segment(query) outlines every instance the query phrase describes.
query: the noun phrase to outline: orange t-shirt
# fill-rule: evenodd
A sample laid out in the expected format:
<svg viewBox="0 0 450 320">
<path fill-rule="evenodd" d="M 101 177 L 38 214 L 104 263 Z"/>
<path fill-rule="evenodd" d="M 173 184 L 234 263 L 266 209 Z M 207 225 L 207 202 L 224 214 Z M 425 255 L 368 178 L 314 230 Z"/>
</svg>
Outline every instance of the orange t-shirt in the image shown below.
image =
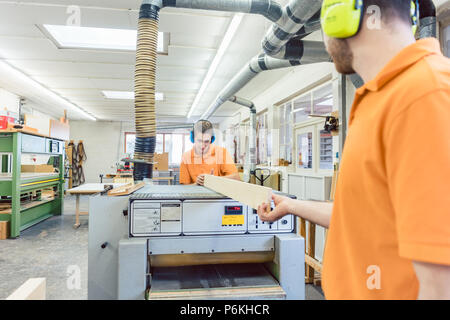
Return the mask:
<svg viewBox="0 0 450 320">
<path fill-rule="evenodd" d="M 230 155 L 226 149 L 212 144 L 208 153 L 202 156 L 196 155 L 193 149 L 184 153 L 182 157 L 180 168 L 180 184 L 191 184 L 195 183 L 198 176 L 202 174 L 211 174 L 212 169 L 215 176 L 224 176 L 233 174 L 238 172 L 238 171 Z"/>
<path fill-rule="evenodd" d="M 413 266 L 413 261 L 450 265 L 450 60 L 442 55 L 438 41 L 432 38 L 420 40 L 404 49 L 386 65 L 376 78 L 357 90 L 350 116 L 350 122 L 343 155 L 324 258 L 323 282 L 326 299 L 417 299 L 419 285 Z"/>
</svg>

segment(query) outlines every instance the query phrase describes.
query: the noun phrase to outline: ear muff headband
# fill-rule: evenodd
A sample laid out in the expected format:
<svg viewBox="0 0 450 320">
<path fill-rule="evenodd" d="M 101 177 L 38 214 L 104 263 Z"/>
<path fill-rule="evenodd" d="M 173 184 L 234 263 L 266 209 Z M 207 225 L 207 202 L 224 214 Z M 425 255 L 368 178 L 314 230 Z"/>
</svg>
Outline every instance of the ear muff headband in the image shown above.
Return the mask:
<svg viewBox="0 0 450 320">
<path fill-rule="evenodd" d="M 356 35 L 359 31 L 363 20 L 363 0 L 323 0 L 321 14 L 321 23 L 324 33 L 328 36 L 334 38 L 349 38 Z M 411 3 L 411 13 L 410 11 L 412 26 L 412 32 L 416 34 L 419 17 L 419 7 L 418 0 L 412 0 Z"/>
<path fill-rule="evenodd" d="M 419 9 L 420 9 L 419 6 L 418 0 L 414 1 L 411 1 L 411 15 L 412 31 L 414 36 L 417 30 L 420 12 Z"/>
</svg>

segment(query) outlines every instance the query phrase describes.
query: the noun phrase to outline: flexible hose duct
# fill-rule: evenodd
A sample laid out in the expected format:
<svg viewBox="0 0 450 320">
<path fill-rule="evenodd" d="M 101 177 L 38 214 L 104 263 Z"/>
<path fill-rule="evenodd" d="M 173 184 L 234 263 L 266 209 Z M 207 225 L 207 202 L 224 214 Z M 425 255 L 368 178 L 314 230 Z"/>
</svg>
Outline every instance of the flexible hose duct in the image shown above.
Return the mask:
<svg viewBox="0 0 450 320">
<path fill-rule="evenodd" d="M 296 33 L 301 32 L 302 27 L 309 21 L 317 20 L 318 14 L 321 8 L 322 1 L 316 0 L 291 0 L 287 6 L 283 10 L 283 15 L 279 22 L 273 25 L 262 42 L 262 46 L 265 53 L 270 56 L 276 57 L 279 52 L 281 51 L 284 46 Z"/>
<path fill-rule="evenodd" d="M 437 25 L 436 8 L 432 0 L 423 0 L 419 2 L 420 13 L 419 20 L 420 18 L 419 35 L 420 39 L 428 37 L 437 37 Z"/>
<path fill-rule="evenodd" d="M 317 47 L 315 43 L 307 41 L 303 41 L 302 49 L 303 54 L 295 60 L 287 60 L 274 58 L 263 54 L 258 55 L 251 59 L 228 84 L 221 92 L 214 102 L 202 116 L 202 119 L 207 119 L 212 116 L 219 107 L 237 93 L 241 89 L 261 72 L 268 70 L 280 69 L 295 66 L 302 64 L 307 64 L 331 61 L 328 54 L 325 50 L 324 45 L 319 43 Z M 322 51 L 318 50 L 321 46 Z"/>
<path fill-rule="evenodd" d="M 153 160 L 156 142 L 156 119 L 155 96 L 155 83 L 157 52 L 158 25 L 159 13 L 159 7 L 149 4 L 143 4 L 141 7 L 138 25 L 138 30 L 135 75 L 135 117 L 136 139 L 134 158 L 137 160 L 142 160 L 148 163 L 135 163 L 134 172 L 134 179 L 138 181 L 147 178 L 152 178 Z"/>
<path fill-rule="evenodd" d="M 250 127 L 249 142 L 249 146 L 246 158 L 244 165 L 244 171 L 243 182 L 250 182 L 250 173 L 255 171 L 257 159 L 256 154 L 256 108 L 253 102 L 249 100 L 240 97 L 234 96 L 229 99 L 229 101 L 240 105 L 249 108 L 250 114 Z"/>
</svg>

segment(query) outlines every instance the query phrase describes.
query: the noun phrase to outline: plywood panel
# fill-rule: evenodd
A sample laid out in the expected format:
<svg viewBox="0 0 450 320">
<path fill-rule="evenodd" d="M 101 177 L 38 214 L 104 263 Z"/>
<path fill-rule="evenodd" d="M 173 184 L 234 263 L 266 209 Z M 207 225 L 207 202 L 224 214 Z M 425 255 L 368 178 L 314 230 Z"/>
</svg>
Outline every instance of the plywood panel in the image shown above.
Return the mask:
<svg viewBox="0 0 450 320">
<path fill-rule="evenodd" d="M 213 190 L 235 200 L 247 205 L 255 209 L 263 203 L 270 203 L 272 193 L 272 189 L 267 187 L 255 185 L 231 179 L 209 175 L 206 175 L 204 185 L 208 188 Z"/>
<path fill-rule="evenodd" d="M 46 278 L 32 278 L 29 279 L 13 293 L 5 300 L 46 300 Z"/>
</svg>

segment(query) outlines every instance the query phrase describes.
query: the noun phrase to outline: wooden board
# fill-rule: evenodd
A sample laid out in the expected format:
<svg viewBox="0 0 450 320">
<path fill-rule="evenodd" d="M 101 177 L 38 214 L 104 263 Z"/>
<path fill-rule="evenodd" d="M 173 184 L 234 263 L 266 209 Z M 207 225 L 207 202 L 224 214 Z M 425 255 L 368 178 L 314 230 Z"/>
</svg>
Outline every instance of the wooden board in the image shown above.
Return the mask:
<svg viewBox="0 0 450 320">
<path fill-rule="evenodd" d="M 205 175 L 204 186 L 214 191 L 222 194 L 237 201 L 247 205 L 255 209 L 263 203 L 270 203 L 271 201 L 272 189 L 267 187 L 251 184 L 227 178 L 210 175 Z"/>
<path fill-rule="evenodd" d="M 214 289 L 186 290 L 168 291 L 156 292 L 150 291 L 149 296 L 149 300 L 188 300 L 221 299 L 233 299 L 237 300 L 241 299 L 261 299 L 278 300 L 286 298 L 286 294 L 280 286 L 274 286 L 270 287 L 248 288 L 226 288 Z"/>
<path fill-rule="evenodd" d="M 169 168 L 168 163 L 168 153 L 163 153 L 161 154 L 154 154 L 154 160 L 155 164 L 154 166 L 154 170 L 159 171 L 168 171 Z"/>
<path fill-rule="evenodd" d="M 104 191 L 105 187 L 105 185 L 113 185 L 113 188 L 115 188 L 123 186 L 125 184 L 119 183 L 89 183 L 67 190 L 68 193 L 73 194 L 89 195 Z"/>
<path fill-rule="evenodd" d="M 118 188 L 115 188 L 109 191 L 108 192 L 108 196 L 115 196 L 128 195 L 137 190 L 145 186 L 145 182 L 140 182 L 140 183 L 135 185 L 133 184 L 129 184 L 122 186 Z"/>
<path fill-rule="evenodd" d="M 8 238 L 9 236 L 9 226 L 10 222 L 8 221 L 0 221 L 0 240 L 4 240 Z"/>
<path fill-rule="evenodd" d="M 52 165 L 42 164 L 40 165 L 21 165 L 21 172 L 30 172 L 37 173 L 35 172 L 42 173 L 54 173 L 54 168 Z"/>
<path fill-rule="evenodd" d="M 28 209 L 35 207 L 48 202 L 52 201 L 54 199 L 46 199 L 44 200 L 37 201 L 33 201 L 23 204 L 21 204 L 21 210 Z M 4 210 L 0 211 L 0 214 L 9 214 L 13 211 L 12 210 L 11 208 L 7 209 L 2 209 Z"/>
<path fill-rule="evenodd" d="M 10 296 L 5 299 L 7 300 L 46 300 L 46 278 L 30 278 L 21 286 L 13 292 Z"/>
</svg>

